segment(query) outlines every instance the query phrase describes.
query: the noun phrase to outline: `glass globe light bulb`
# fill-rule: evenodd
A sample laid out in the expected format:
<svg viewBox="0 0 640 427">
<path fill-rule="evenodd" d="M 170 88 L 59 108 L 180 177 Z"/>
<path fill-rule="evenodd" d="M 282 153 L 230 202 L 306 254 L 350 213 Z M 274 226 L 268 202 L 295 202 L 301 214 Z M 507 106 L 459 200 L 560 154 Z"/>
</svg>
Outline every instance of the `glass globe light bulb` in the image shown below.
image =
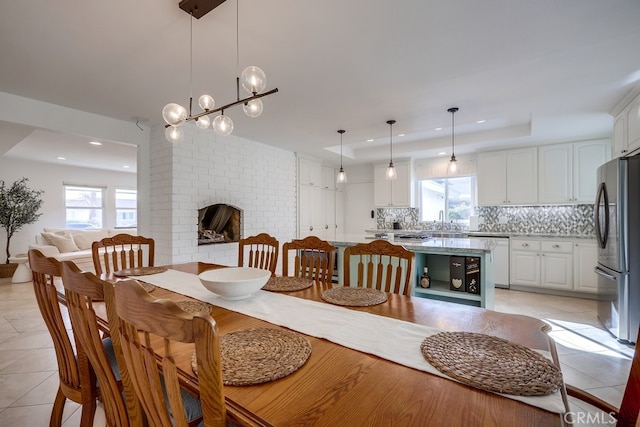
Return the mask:
<svg viewBox="0 0 640 427">
<path fill-rule="evenodd" d="M 263 104 L 261 99 L 255 99 L 243 104 L 243 109 L 246 115 L 253 118 L 257 117 L 261 115 L 263 111 Z"/>
<path fill-rule="evenodd" d="M 173 103 L 169 103 L 163 108 L 162 113 L 163 118 L 168 125 L 178 126 L 184 123 L 188 115 L 187 109 L 179 104 Z"/>
<path fill-rule="evenodd" d="M 212 124 L 214 131 L 218 134 L 222 136 L 227 136 L 232 132 L 234 127 L 233 122 L 229 116 L 219 115 L 214 119 Z"/>
<path fill-rule="evenodd" d="M 256 66 L 247 66 L 242 72 L 240 78 L 243 88 L 248 92 L 253 94 L 262 92 L 266 87 L 266 75 L 263 70 Z"/>
<path fill-rule="evenodd" d="M 392 162 L 390 162 L 390 163 L 386 170 L 385 178 L 388 180 L 393 180 L 397 179 L 396 169 L 395 168 Z"/>
<path fill-rule="evenodd" d="M 172 143 L 176 143 L 181 142 L 183 138 L 184 132 L 182 128 L 177 126 L 171 125 L 172 126 L 168 126 L 165 130 L 165 136 L 168 141 Z"/>
<path fill-rule="evenodd" d="M 211 123 L 211 121 L 208 115 L 205 115 L 195 119 L 196 126 L 201 129 L 207 129 Z"/>
<path fill-rule="evenodd" d="M 346 173 L 343 168 L 344 167 L 341 167 L 338 173 L 337 178 L 337 182 L 340 183 L 345 183 L 347 182 L 347 178 Z"/>
<path fill-rule="evenodd" d="M 215 104 L 214 98 L 210 95 L 204 94 L 205 95 L 201 95 L 198 101 L 200 108 L 206 111 L 210 110 L 214 108 Z"/>
</svg>

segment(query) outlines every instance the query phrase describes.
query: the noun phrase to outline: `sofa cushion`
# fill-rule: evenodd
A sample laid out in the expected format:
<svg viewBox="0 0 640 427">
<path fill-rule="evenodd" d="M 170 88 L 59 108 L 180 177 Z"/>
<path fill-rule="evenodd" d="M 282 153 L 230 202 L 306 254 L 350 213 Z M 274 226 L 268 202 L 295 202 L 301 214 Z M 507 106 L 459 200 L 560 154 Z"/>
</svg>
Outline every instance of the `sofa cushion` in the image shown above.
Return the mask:
<svg viewBox="0 0 640 427">
<path fill-rule="evenodd" d="M 54 233 L 48 233 L 46 231 L 43 235 L 46 241 L 55 246 L 56 246 L 61 253 L 68 252 L 74 252 L 79 250 L 79 249 L 74 240 L 73 236 L 69 235 L 61 235 Z"/>
<path fill-rule="evenodd" d="M 71 232 L 71 234 L 76 244 L 80 250 L 84 250 L 91 249 L 92 243 L 95 241 L 99 241 L 108 236 L 108 231 L 103 229 L 99 229 L 95 230 L 75 230 Z"/>
</svg>

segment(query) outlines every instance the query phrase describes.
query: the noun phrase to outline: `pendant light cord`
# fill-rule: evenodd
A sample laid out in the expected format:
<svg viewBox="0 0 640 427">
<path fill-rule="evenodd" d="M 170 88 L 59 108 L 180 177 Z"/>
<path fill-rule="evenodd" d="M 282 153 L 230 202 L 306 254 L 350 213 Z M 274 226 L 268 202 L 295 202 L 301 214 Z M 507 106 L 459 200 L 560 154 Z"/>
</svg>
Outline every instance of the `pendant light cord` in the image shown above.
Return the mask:
<svg viewBox="0 0 640 427">
<path fill-rule="evenodd" d="M 454 119 L 455 115 L 455 111 L 452 111 L 452 154 L 454 157 L 455 153 L 455 123 Z"/>
<path fill-rule="evenodd" d="M 236 0 L 236 82 L 237 96 L 237 100 L 240 100 L 239 89 L 240 85 L 239 81 L 240 77 L 239 66 L 239 0 Z"/>
<path fill-rule="evenodd" d="M 190 13 L 190 89 L 189 112 L 190 117 L 192 113 L 193 89 L 193 10 Z"/>
</svg>

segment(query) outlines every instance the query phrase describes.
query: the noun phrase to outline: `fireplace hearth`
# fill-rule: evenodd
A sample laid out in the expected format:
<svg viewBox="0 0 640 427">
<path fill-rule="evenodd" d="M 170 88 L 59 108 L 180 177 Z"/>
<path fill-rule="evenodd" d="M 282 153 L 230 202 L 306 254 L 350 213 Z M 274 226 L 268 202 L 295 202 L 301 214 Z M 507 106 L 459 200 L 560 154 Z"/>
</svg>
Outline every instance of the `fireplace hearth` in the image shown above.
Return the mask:
<svg viewBox="0 0 640 427">
<path fill-rule="evenodd" d="M 241 227 L 242 211 L 234 206 L 226 204 L 214 204 L 198 210 L 198 245 L 204 245 L 237 242 L 241 239 Z"/>
</svg>

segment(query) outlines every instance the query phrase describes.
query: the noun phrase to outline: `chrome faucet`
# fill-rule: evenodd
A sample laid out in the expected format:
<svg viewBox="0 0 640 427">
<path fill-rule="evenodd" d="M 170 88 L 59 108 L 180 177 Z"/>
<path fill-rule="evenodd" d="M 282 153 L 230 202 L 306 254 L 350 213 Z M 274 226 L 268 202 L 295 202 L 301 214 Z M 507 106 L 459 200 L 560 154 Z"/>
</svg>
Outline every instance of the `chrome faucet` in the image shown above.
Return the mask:
<svg viewBox="0 0 640 427">
<path fill-rule="evenodd" d="M 444 230 L 444 212 L 445 211 L 441 210 L 439 212 L 439 216 L 438 218 L 440 222 L 441 220 L 441 230 Z"/>
</svg>

